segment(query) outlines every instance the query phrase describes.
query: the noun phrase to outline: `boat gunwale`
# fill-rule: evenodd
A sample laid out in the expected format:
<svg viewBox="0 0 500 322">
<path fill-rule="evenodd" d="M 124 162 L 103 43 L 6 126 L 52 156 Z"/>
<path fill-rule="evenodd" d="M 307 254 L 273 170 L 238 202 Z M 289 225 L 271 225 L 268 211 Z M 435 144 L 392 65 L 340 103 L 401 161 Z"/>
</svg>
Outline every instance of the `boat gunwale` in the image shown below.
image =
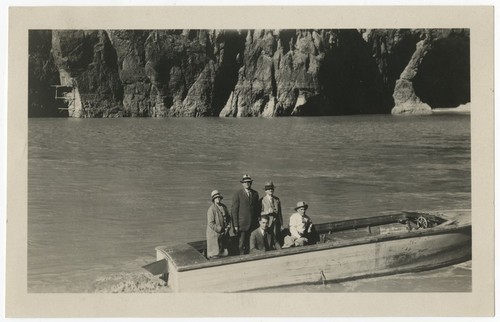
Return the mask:
<svg viewBox="0 0 500 322">
<path fill-rule="evenodd" d="M 471 223 L 459 224 L 453 223 L 446 225 L 447 219 L 435 215 L 431 215 L 439 218 L 443 220 L 438 226 L 420 230 L 405 231 L 380 235 L 358 237 L 354 239 L 333 241 L 301 247 L 295 247 L 287 248 L 276 251 L 270 251 L 263 253 L 232 256 L 207 261 L 202 263 L 198 263 L 180 266 L 177 266 L 174 260 L 169 255 L 169 250 L 175 249 L 176 245 L 156 247 L 157 251 L 161 251 L 173 265 L 177 272 L 181 272 L 213 267 L 236 264 L 245 262 L 262 260 L 311 252 L 331 249 L 342 248 L 361 245 L 396 240 L 443 234 L 455 233 L 461 231 L 465 233 L 471 234 Z M 346 220 L 346 221 L 326 223 L 324 224 L 332 224 L 353 221 L 355 220 Z M 384 215 L 376 218 L 399 216 L 397 215 Z M 375 217 L 362 218 L 357 220 L 358 221 Z M 405 217 L 404 213 L 398 217 Z M 197 249 L 191 245 L 192 249 Z M 428 215 L 428 213 L 421 213 Z M 180 244 L 184 246 L 187 244 Z"/>
</svg>

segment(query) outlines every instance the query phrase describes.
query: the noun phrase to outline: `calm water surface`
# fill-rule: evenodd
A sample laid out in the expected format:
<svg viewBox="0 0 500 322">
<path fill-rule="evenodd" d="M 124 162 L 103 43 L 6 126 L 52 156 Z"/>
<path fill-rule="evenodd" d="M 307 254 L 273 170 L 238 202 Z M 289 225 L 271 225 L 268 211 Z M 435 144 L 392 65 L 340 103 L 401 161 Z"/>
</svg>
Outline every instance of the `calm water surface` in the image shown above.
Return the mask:
<svg viewBox="0 0 500 322">
<path fill-rule="evenodd" d="M 398 117 L 384 115 L 307 118 L 294 117 L 269 119 L 255 118 L 173 118 L 71 119 L 59 118 L 29 119 L 28 246 L 28 291 L 33 292 L 108 292 L 152 290 L 169 291 L 152 285 L 140 266 L 155 260 L 154 247 L 171 242 L 182 242 L 205 239 L 206 211 L 210 204 L 210 192 L 217 188 L 225 197 L 223 201 L 230 208 L 232 192 L 241 187 L 239 181 L 243 173 L 249 173 L 254 180 L 253 188 L 263 195 L 264 181 L 273 180 L 277 187 L 275 193 L 282 200 L 285 222 L 299 199 L 310 204 L 309 213 L 316 223 L 379 214 L 384 212 L 416 209 L 439 210 L 471 207 L 470 115 L 437 115 L 421 117 Z M 280 291 L 337 292 L 360 291 L 471 291 L 471 263 L 427 272 L 370 279 L 325 286 L 319 285 L 284 287 Z"/>
</svg>

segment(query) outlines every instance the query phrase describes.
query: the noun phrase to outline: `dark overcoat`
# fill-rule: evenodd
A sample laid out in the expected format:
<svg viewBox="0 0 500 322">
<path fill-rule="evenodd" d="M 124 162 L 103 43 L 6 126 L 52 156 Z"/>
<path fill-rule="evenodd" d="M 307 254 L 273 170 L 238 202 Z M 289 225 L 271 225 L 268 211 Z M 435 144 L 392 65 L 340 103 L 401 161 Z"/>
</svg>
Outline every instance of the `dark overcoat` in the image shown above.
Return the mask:
<svg viewBox="0 0 500 322">
<path fill-rule="evenodd" d="M 259 196 L 257 191 L 250 189 L 251 193 L 251 197 L 249 197 L 244 189 L 239 189 L 233 196 L 231 211 L 231 215 L 234 227 L 239 227 L 239 231 L 250 231 L 254 228 L 258 226 L 258 219 L 260 212 L 261 206 L 259 203 Z"/>
</svg>

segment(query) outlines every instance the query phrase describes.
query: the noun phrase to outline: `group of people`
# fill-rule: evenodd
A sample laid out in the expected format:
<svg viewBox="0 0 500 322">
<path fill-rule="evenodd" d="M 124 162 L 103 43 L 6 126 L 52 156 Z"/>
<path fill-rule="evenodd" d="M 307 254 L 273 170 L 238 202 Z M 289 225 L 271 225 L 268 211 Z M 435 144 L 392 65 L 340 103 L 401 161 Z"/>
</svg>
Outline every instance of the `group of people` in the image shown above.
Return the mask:
<svg viewBox="0 0 500 322">
<path fill-rule="evenodd" d="M 289 225 L 289 233 L 284 227 L 280 199 L 274 195 L 275 186 L 272 181 L 264 183 L 265 196 L 259 198 L 259 193 L 251 188 L 253 181 L 249 175 L 245 174 L 241 180 L 242 188 L 235 192 L 232 200 L 231 211 L 222 203 L 223 196 L 216 190 L 211 192 L 212 203 L 207 212 L 207 257 L 211 259 L 231 255 L 239 255 L 266 251 L 298 246 L 315 243 L 317 235 L 311 220 L 306 214 L 309 205 L 300 200 L 295 208 L 295 213 L 291 215 Z"/>
</svg>

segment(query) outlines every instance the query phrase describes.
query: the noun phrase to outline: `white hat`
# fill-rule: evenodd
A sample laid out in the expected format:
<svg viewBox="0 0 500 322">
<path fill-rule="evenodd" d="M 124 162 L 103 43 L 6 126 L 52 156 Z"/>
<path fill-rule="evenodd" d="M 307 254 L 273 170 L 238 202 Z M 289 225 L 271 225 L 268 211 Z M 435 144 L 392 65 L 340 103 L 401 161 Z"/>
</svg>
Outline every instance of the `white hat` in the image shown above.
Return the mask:
<svg viewBox="0 0 500 322">
<path fill-rule="evenodd" d="M 253 180 L 251 178 L 248 174 L 244 174 L 243 177 L 240 182 L 242 183 L 247 182 L 253 182 Z"/>
<path fill-rule="evenodd" d="M 295 210 L 300 209 L 298 208 L 303 208 L 307 209 L 308 207 L 307 203 L 303 201 L 299 201 L 297 204 L 297 207 L 296 205 Z"/>
<path fill-rule="evenodd" d="M 220 194 L 218 190 L 213 190 L 211 193 L 211 197 L 213 201 L 215 198 L 219 198 L 223 199 L 222 195 Z"/>
</svg>

